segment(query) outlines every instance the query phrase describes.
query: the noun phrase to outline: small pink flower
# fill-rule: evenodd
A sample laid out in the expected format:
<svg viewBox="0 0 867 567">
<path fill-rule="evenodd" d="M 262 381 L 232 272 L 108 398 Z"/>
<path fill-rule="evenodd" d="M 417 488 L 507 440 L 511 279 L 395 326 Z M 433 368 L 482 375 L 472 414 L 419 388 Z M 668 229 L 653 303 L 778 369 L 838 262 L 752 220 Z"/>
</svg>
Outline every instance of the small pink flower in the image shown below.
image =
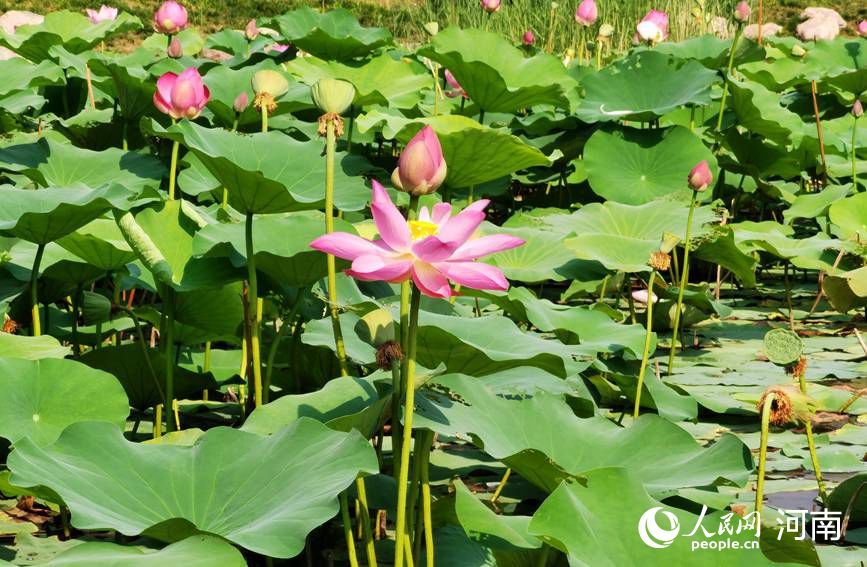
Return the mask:
<svg viewBox="0 0 867 567">
<path fill-rule="evenodd" d="M 647 305 L 648 301 L 649 293 L 647 289 L 643 289 L 632 292 L 632 296 L 635 301 L 641 304 Z M 652 296 L 654 304 L 658 302 L 659 298 L 655 293 Z"/>
<path fill-rule="evenodd" d="M 249 105 L 249 94 L 245 91 L 242 92 L 234 99 L 233 106 L 234 111 L 239 114 L 243 113 Z"/>
<path fill-rule="evenodd" d="M 251 41 L 255 39 L 259 34 L 259 30 L 256 23 L 256 19 L 251 19 L 247 24 L 245 28 L 245 35 L 247 39 Z"/>
<path fill-rule="evenodd" d="M 584 26 L 590 26 L 594 24 L 598 17 L 598 9 L 594 0 L 582 0 L 575 13 L 575 18 L 576 22 Z"/>
<path fill-rule="evenodd" d="M 490 14 L 497 12 L 501 6 L 501 0 L 481 0 L 480 4 L 483 9 Z"/>
<path fill-rule="evenodd" d="M 183 71 L 180 75 L 170 72 L 165 73 L 157 80 L 157 89 L 153 96 L 153 102 L 158 110 L 170 116 L 175 120 L 183 118 L 193 119 L 198 117 L 210 98 L 209 88 L 205 86 L 197 69 L 192 67 Z"/>
<path fill-rule="evenodd" d="M 336 232 L 319 237 L 310 244 L 312 248 L 352 262 L 352 267 L 345 273 L 359 280 L 401 282 L 411 278 L 421 292 L 430 297 L 448 298 L 454 295 L 449 280 L 467 288 L 489 290 L 507 290 L 509 284 L 502 272 L 496 267 L 474 261 L 484 256 L 521 246 L 526 241 L 510 235 L 498 234 L 471 238 L 486 216 L 483 211 L 489 200 L 477 200 L 455 216 L 451 216 L 451 204 L 438 202 L 431 210 L 422 206 L 417 220 L 407 222 L 379 183 L 374 180 L 371 210 L 380 238 L 373 242 L 352 234 Z"/>
<path fill-rule="evenodd" d="M 523 44 L 527 46 L 532 46 L 535 42 L 535 36 L 532 30 L 527 30 L 523 35 L 522 40 Z"/>
<path fill-rule="evenodd" d="M 188 15 L 186 9 L 179 3 L 170 0 L 163 3 L 154 14 L 153 19 L 153 28 L 158 33 L 169 35 L 175 34 L 186 28 L 188 24 Z"/>
<path fill-rule="evenodd" d="M 637 42 L 640 40 L 653 44 L 661 42 L 668 38 L 669 34 L 669 20 L 668 15 L 664 12 L 656 10 L 650 10 L 639 23 L 636 28 L 637 32 L 633 42 Z"/>
<path fill-rule="evenodd" d="M 429 126 L 425 126 L 408 143 L 399 158 L 398 167 L 393 171 L 392 179 L 395 186 L 401 190 L 414 195 L 422 195 L 435 192 L 447 177 L 447 167 L 439 140 L 433 129 Z"/>
<path fill-rule="evenodd" d="M 98 11 L 90 8 L 85 10 L 90 21 L 94 24 L 98 24 L 104 21 L 111 21 L 116 19 L 118 14 L 118 9 L 105 5 L 101 5 Z"/>
<path fill-rule="evenodd" d="M 737 4 L 734 11 L 734 19 L 741 23 L 746 23 L 749 21 L 751 14 L 751 9 L 749 3 L 743 0 Z"/>
<path fill-rule="evenodd" d="M 182 45 L 180 41 L 177 37 L 173 37 L 168 47 L 167 52 L 168 57 L 175 59 L 182 57 L 183 53 Z"/>
<path fill-rule="evenodd" d="M 851 109 L 851 113 L 856 119 L 861 117 L 864 113 L 863 106 L 860 99 L 856 99 Z"/>
<path fill-rule="evenodd" d="M 447 68 L 444 73 L 447 84 L 453 88 L 445 91 L 446 96 L 453 98 L 461 95 L 464 99 L 469 98 L 466 92 L 458 82 L 450 71 Z"/>
<path fill-rule="evenodd" d="M 712 173 L 709 167 L 707 160 L 702 160 L 691 170 L 688 176 L 688 183 L 693 190 L 700 192 L 705 190 L 712 183 L 713 179 Z"/>
<path fill-rule="evenodd" d="M 857 24 L 857 31 L 859 35 L 863 36 L 867 36 L 867 20 L 863 20 Z"/>
</svg>

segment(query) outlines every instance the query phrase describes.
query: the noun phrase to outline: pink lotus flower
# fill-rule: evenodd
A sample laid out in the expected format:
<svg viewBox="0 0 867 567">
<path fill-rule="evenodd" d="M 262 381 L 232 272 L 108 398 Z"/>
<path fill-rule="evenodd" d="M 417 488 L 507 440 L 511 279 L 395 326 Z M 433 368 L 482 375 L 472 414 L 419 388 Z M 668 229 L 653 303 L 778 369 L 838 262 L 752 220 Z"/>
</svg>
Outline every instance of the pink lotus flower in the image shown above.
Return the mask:
<svg viewBox="0 0 867 567">
<path fill-rule="evenodd" d="M 712 173 L 709 167 L 707 160 L 702 160 L 691 170 L 688 176 L 688 183 L 692 189 L 699 192 L 703 191 L 712 183 L 713 179 Z"/>
<path fill-rule="evenodd" d="M 175 59 L 182 57 L 183 53 L 182 45 L 178 38 L 174 37 L 171 41 L 167 50 L 168 57 Z"/>
<path fill-rule="evenodd" d="M 453 98 L 460 96 L 464 98 L 469 98 L 466 92 L 458 82 L 450 71 L 447 68 L 444 73 L 447 84 L 453 88 L 445 91 L 446 96 Z"/>
<path fill-rule="evenodd" d="M 535 41 L 535 36 L 532 30 L 527 30 L 523 35 L 522 40 L 523 44 L 527 46 L 532 46 Z"/>
<path fill-rule="evenodd" d="M 234 99 L 233 106 L 234 111 L 239 114 L 243 113 L 249 105 L 249 94 L 245 91 L 242 92 Z"/>
<path fill-rule="evenodd" d="M 594 24 L 598 17 L 598 9 L 594 0 L 582 0 L 575 13 L 575 18 L 576 22 L 584 26 L 590 26 Z"/>
<path fill-rule="evenodd" d="M 796 33 L 803 41 L 818 40 L 832 40 L 838 36 L 841 29 L 846 26 L 845 20 L 834 10 L 826 8 L 815 7 L 811 7 L 804 10 L 801 17 L 805 20 L 796 27 Z"/>
<path fill-rule="evenodd" d="M 860 99 L 856 99 L 853 105 L 851 110 L 851 114 L 857 119 L 863 116 L 864 111 L 863 106 Z"/>
<path fill-rule="evenodd" d="M 468 288 L 488 290 L 507 290 L 509 284 L 502 272 L 496 267 L 474 261 L 484 256 L 520 246 L 525 240 L 508 235 L 500 234 L 471 238 L 485 217 L 484 210 L 489 200 L 477 200 L 455 216 L 451 216 L 451 204 L 438 203 L 430 210 L 422 206 L 417 220 L 407 222 L 393 203 L 386 190 L 374 180 L 371 212 L 381 238 L 371 241 L 346 233 L 332 233 L 319 237 L 310 244 L 312 248 L 352 262 L 352 267 L 345 273 L 359 280 L 401 282 L 411 278 L 422 293 L 431 297 L 448 298 L 455 294 L 449 284 L 449 280 Z"/>
<path fill-rule="evenodd" d="M 255 39 L 259 34 L 259 30 L 256 23 L 256 19 L 251 19 L 247 24 L 245 28 L 245 35 L 247 39 L 251 41 Z"/>
<path fill-rule="evenodd" d="M 118 14 L 118 9 L 105 5 L 101 5 L 98 11 L 90 8 L 85 10 L 90 21 L 94 24 L 98 24 L 104 21 L 111 21 L 116 19 Z"/>
<path fill-rule="evenodd" d="M 744 23 L 748 22 L 750 18 L 751 14 L 751 9 L 749 3 L 743 0 L 737 4 L 734 11 L 734 18 L 737 22 Z"/>
<path fill-rule="evenodd" d="M 648 297 L 650 296 L 648 289 L 643 289 L 641 290 L 637 290 L 632 292 L 632 296 L 635 301 L 641 304 L 647 305 L 648 301 Z M 656 304 L 659 300 L 658 296 L 654 293 L 652 296 L 653 303 Z"/>
<path fill-rule="evenodd" d="M 859 35 L 863 36 L 867 36 L 867 20 L 863 20 L 857 24 L 857 31 Z"/>
<path fill-rule="evenodd" d="M 274 43 L 265 47 L 264 50 L 267 53 L 271 51 L 278 53 L 283 53 L 288 50 L 290 46 L 285 44 Z"/>
<path fill-rule="evenodd" d="M 153 97 L 153 102 L 157 109 L 176 120 L 182 118 L 195 119 L 208 102 L 210 96 L 209 89 L 205 86 L 197 69 L 192 67 L 183 71 L 180 75 L 170 72 L 165 73 L 157 80 L 157 89 Z"/>
<path fill-rule="evenodd" d="M 490 14 L 497 12 L 501 6 L 501 0 L 481 0 L 480 4 L 483 9 Z"/>
<path fill-rule="evenodd" d="M 432 193 L 436 191 L 446 178 L 447 172 L 447 167 L 439 140 L 433 129 L 429 126 L 425 126 L 409 142 L 400 156 L 398 166 L 392 174 L 392 183 L 400 190 L 418 196 Z"/>
<path fill-rule="evenodd" d="M 669 34 L 669 20 L 668 15 L 664 12 L 656 10 L 650 10 L 639 23 L 636 28 L 637 32 L 633 42 L 637 42 L 640 40 L 653 44 L 661 42 L 668 38 Z"/>
<path fill-rule="evenodd" d="M 186 9 L 179 3 L 170 0 L 163 3 L 154 14 L 153 19 L 153 28 L 158 33 L 169 35 L 175 34 L 186 28 L 188 24 L 188 15 Z"/>
</svg>

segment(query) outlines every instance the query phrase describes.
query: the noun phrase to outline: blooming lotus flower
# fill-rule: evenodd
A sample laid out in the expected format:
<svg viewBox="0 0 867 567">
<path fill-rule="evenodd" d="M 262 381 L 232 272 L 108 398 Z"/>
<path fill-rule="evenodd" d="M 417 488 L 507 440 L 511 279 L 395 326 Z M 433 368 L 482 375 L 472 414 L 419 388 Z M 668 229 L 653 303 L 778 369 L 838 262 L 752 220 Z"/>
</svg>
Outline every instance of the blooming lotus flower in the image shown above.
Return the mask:
<svg viewBox="0 0 867 567">
<path fill-rule="evenodd" d="M 751 9 L 749 3 L 743 0 L 737 4 L 734 11 L 734 19 L 738 22 L 742 24 L 748 22 L 750 18 L 751 14 Z"/>
<path fill-rule="evenodd" d="M 319 237 L 310 244 L 312 248 L 353 262 L 346 274 L 364 281 L 385 281 L 395 283 L 411 278 L 421 292 L 429 297 L 450 298 L 454 293 L 448 281 L 473 289 L 494 290 L 507 290 L 509 284 L 502 272 L 496 267 L 474 261 L 484 256 L 523 245 L 524 240 L 510 235 L 500 234 L 471 238 L 485 217 L 484 210 L 489 200 L 477 200 L 455 216 L 451 216 L 451 204 L 437 203 L 431 210 L 422 206 L 417 220 L 407 221 L 398 210 L 383 187 L 374 180 L 371 211 L 381 239 L 370 241 L 353 234 L 336 232 Z"/>
<path fill-rule="evenodd" d="M 182 57 L 183 53 L 182 45 L 178 38 L 174 37 L 171 41 L 167 50 L 168 57 L 176 59 Z"/>
<path fill-rule="evenodd" d="M 256 19 L 251 19 L 247 24 L 245 28 L 245 35 L 248 40 L 254 40 L 259 34 L 259 30 L 256 23 Z"/>
<path fill-rule="evenodd" d="M 535 41 L 535 36 L 532 30 L 527 30 L 523 35 L 522 40 L 523 44 L 527 46 L 532 46 Z"/>
<path fill-rule="evenodd" d="M 846 22 L 836 11 L 827 8 L 811 7 L 804 10 L 802 16 L 805 20 L 797 26 L 796 31 L 797 35 L 802 39 L 806 41 L 813 40 L 832 40 L 839 35 L 840 30 L 846 26 Z"/>
<path fill-rule="evenodd" d="M 575 21 L 584 26 L 590 26 L 594 24 L 598 17 L 598 9 L 594 0 L 582 0 L 575 13 Z"/>
<path fill-rule="evenodd" d="M 707 160 L 701 160 L 690 172 L 688 178 L 688 183 L 692 189 L 698 192 L 703 192 L 712 183 L 713 179 L 712 173 L 709 167 Z"/>
<path fill-rule="evenodd" d="M 490 14 L 497 12 L 501 6 L 501 0 L 481 0 L 480 4 L 483 9 Z"/>
<path fill-rule="evenodd" d="M 186 28 L 188 24 L 188 17 L 186 9 L 179 3 L 170 0 L 163 3 L 154 14 L 153 19 L 153 28 L 158 33 L 169 35 L 175 34 Z"/>
<path fill-rule="evenodd" d="M 767 22 L 762 25 L 762 33 L 763 37 L 772 37 L 777 35 L 784 29 L 780 25 L 774 22 Z M 744 37 L 751 39 L 757 39 L 759 26 L 756 24 L 750 24 L 745 27 L 743 33 Z"/>
<path fill-rule="evenodd" d="M 857 24 L 857 31 L 859 35 L 863 36 L 867 36 L 867 20 L 863 20 Z"/>
<path fill-rule="evenodd" d="M 94 24 L 98 24 L 104 21 L 111 21 L 116 19 L 118 14 L 118 9 L 105 5 L 101 5 L 98 11 L 90 8 L 85 10 L 90 21 Z"/>
<path fill-rule="evenodd" d="M 399 190 L 418 196 L 435 192 L 445 179 L 447 174 L 447 166 L 442 153 L 440 142 L 433 129 L 429 126 L 425 126 L 411 139 L 400 156 L 398 166 L 392 174 L 392 182 Z"/>
<path fill-rule="evenodd" d="M 668 38 L 669 32 L 669 20 L 668 15 L 664 12 L 656 10 L 650 10 L 639 23 L 636 28 L 637 32 L 635 40 L 641 40 L 653 44 L 661 42 Z"/>
<path fill-rule="evenodd" d="M 463 88 L 458 82 L 450 71 L 447 68 L 444 73 L 447 84 L 453 88 L 445 91 L 446 96 L 453 98 L 460 96 L 466 99 L 469 98 L 466 92 Z"/>
<path fill-rule="evenodd" d="M 192 67 L 183 71 L 180 75 L 170 72 L 165 73 L 157 80 L 157 89 L 153 97 L 153 101 L 156 108 L 176 120 L 181 118 L 196 119 L 210 98 L 209 88 L 205 86 L 197 69 Z"/>
</svg>

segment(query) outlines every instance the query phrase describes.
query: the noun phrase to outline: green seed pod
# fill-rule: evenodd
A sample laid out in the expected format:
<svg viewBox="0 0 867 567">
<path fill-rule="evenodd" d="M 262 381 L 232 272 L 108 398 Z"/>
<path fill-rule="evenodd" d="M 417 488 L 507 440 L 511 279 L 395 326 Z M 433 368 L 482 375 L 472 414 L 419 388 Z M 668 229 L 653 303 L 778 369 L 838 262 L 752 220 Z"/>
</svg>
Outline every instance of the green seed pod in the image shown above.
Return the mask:
<svg viewBox="0 0 867 567">
<path fill-rule="evenodd" d="M 278 98 L 287 92 L 289 87 L 287 79 L 279 72 L 272 70 L 262 70 L 255 73 L 252 78 L 251 82 L 253 90 L 257 95 L 261 95 L 265 94 L 269 95 L 274 99 Z"/>
<path fill-rule="evenodd" d="M 326 113 L 332 113 L 340 115 L 347 110 L 352 103 L 355 95 L 355 87 L 349 82 L 337 79 L 327 79 L 321 79 L 311 88 L 313 100 L 319 109 Z"/>
<path fill-rule="evenodd" d="M 775 364 L 782 366 L 788 366 L 799 362 L 803 351 L 804 346 L 802 341 L 798 335 L 788 329 L 780 328 L 772 330 L 765 334 L 763 347 L 765 354 L 769 360 Z"/>
</svg>

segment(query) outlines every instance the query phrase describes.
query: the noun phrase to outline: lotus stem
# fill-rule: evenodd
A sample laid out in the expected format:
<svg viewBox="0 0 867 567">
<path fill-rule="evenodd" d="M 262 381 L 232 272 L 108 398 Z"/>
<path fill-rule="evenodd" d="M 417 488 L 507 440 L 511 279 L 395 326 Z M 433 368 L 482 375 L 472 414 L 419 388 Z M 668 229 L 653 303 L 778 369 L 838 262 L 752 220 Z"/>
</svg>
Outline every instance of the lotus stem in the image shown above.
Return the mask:
<svg viewBox="0 0 867 567">
<path fill-rule="evenodd" d="M 412 426 L 414 407 L 414 384 L 416 361 L 416 338 L 418 325 L 420 301 L 420 292 L 416 286 L 412 286 L 409 326 L 407 334 L 408 350 L 406 361 L 405 399 L 401 453 L 398 481 L 398 490 L 395 547 L 395 567 L 402 567 L 404 563 L 404 554 L 401 550 L 400 542 L 408 538 L 406 531 L 407 509 L 407 487 L 409 472 L 410 447 L 412 442 Z"/>
<path fill-rule="evenodd" d="M 789 263 L 787 259 L 784 264 L 784 281 L 788 313 L 788 317 L 790 329 L 794 332 L 795 331 L 794 316 L 794 311 L 792 301 L 791 285 L 788 273 L 789 271 Z"/>
<path fill-rule="evenodd" d="M 652 270 L 649 280 L 648 287 L 648 293 L 646 315 L 646 334 L 642 357 L 637 384 L 633 417 L 637 419 L 640 413 L 640 405 L 644 376 L 647 367 L 652 339 L 653 334 L 652 329 L 652 318 L 654 298 L 653 292 L 653 288 L 656 276 L 656 271 Z"/>
<path fill-rule="evenodd" d="M 857 193 L 858 190 L 857 173 L 857 168 L 856 151 L 857 133 L 858 117 L 855 117 L 853 125 L 851 141 L 851 155 L 852 175 L 852 179 L 853 187 Z"/>
<path fill-rule="evenodd" d="M 163 404 L 157 404 L 154 408 L 153 434 L 153 438 L 156 439 L 160 438 L 162 435 L 162 412 Z"/>
<path fill-rule="evenodd" d="M 391 427 L 392 447 L 393 461 L 392 465 L 394 478 L 397 479 L 400 466 L 400 452 L 402 437 L 402 426 L 400 418 L 401 398 L 402 398 L 401 361 L 395 357 L 391 362 L 392 382 L 393 389 L 392 396 L 392 412 Z"/>
<path fill-rule="evenodd" d="M 124 151 L 128 151 L 128 123 L 126 119 L 122 119 L 122 148 Z"/>
<path fill-rule="evenodd" d="M 270 387 L 272 378 L 274 363 L 279 345 L 286 333 L 292 326 L 294 320 L 303 301 L 303 297 L 306 292 L 306 287 L 303 290 L 299 291 L 294 304 L 288 315 L 281 325 L 270 347 L 266 367 L 266 373 L 264 378 L 263 393 L 264 403 L 268 403 L 270 395 Z"/>
<path fill-rule="evenodd" d="M 371 528 L 368 503 L 365 483 L 363 478 L 360 477 L 356 479 L 356 486 L 358 494 L 358 501 L 360 504 L 360 516 L 362 531 L 365 543 L 368 567 L 377 567 L 377 561 L 373 535 Z"/>
<path fill-rule="evenodd" d="M 853 394 L 840 408 L 837 413 L 846 413 L 849 408 L 859 399 L 867 393 L 867 388 L 862 388 Z"/>
<path fill-rule="evenodd" d="M 822 174 L 822 180 L 826 179 L 828 170 L 824 145 L 823 131 L 822 130 L 817 98 L 817 85 L 816 80 L 811 80 L 811 91 L 814 114 L 816 122 L 817 134 L 819 143 L 820 155 L 823 169 Z"/>
<path fill-rule="evenodd" d="M 170 168 L 168 200 L 171 201 L 175 199 L 176 176 L 179 147 L 179 141 L 174 141 L 172 145 Z"/>
<path fill-rule="evenodd" d="M 812 421 L 808 418 L 805 423 L 805 429 L 811 460 L 816 478 L 819 496 L 824 504 L 827 505 L 827 493 L 820 466 L 814 440 L 812 429 Z M 807 394 L 807 388 L 805 376 L 805 372 L 802 371 L 798 373 L 799 387 L 803 394 Z"/>
<path fill-rule="evenodd" d="M 347 360 L 337 304 L 336 275 L 336 261 L 333 255 L 327 254 L 328 286 L 328 298 L 337 355 L 340 367 L 341 376 L 349 376 Z M 334 229 L 334 168 L 336 145 L 335 125 L 333 120 L 329 119 L 326 125 L 326 183 L 325 212 L 326 234 L 332 233 Z"/>
<path fill-rule="evenodd" d="M 78 325 L 78 315 L 82 291 L 82 287 L 80 283 L 77 286 L 71 301 L 72 313 L 71 329 L 72 333 L 73 351 L 73 355 L 75 359 L 79 358 L 81 353 L 81 349 Z"/>
<path fill-rule="evenodd" d="M 253 242 L 253 212 L 248 212 L 246 216 L 245 231 L 246 252 L 248 272 L 248 303 L 250 307 L 250 352 L 252 359 L 253 385 L 254 404 L 257 409 L 263 403 L 261 357 L 260 350 L 260 319 L 256 266 Z"/>
<path fill-rule="evenodd" d="M 346 542 L 349 562 L 352 567 L 359 567 L 352 528 L 349 515 L 348 502 L 346 491 L 342 491 L 339 496 L 340 510 L 344 534 Z"/>
<path fill-rule="evenodd" d="M 95 102 L 94 93 L 91 76 L 91 72 L 88 64 L 85 64 L 85 73 L 87 88 L 88 100 L 90 105 L 92 109 L 96 109 Z"/>
<path fill-rule="evenodd" d="M 762 32 L 763 24 L 763 18 L 764 14 L 763 9 L 763 0 L 759 0 L 758 5 L 758 21 L 757 42 L 760 47 L 763 42 L 763 36 Z"/>
<path fill-rule="evenodd" d="M 729 80 L 734 64 L 734 60 L 739 41 L 741 37 L 743 29 L 743 25 L 739 23 L 733 39 L 732 45 L 730 50 L 726 73 L 720 105 L 716 127 L 717 132 L 721 131 L 724 111 L 729 89 Z"/>
<path fill-rule="evenodd" d="M 510 477 L 512 470 L 511 468 L 507 468 L 493 495 L 492 494 L 491 503 L 494 504 L 498 500 L 507 482 Z"/>
<path fill-rule="evenodd" d="M 174 368 L 175 364 L 174 349 L 174 297 L 173 288 L 165 285 L 165 291 L 163 299 L 166 322 L 165 329 L 165 336 L 161 338 L 165 349 L 166 368 L 165 366 L 166 377 L 165 375 L 166 384 L 165 395 L 166 427 L 167 433 L 178 430 L 177 416 L 173 422 L 172 416 L 174 408 Z"/>
<path fill-rule="evenodd" d="M 205 346 L 203 366 L 203 372 L 206 373 L 210 371 L 211 355 L 211 348 L 212 346 L 211 341 L 206 341 Z M 209 395 L 207 388 L 202 390 L 202 401 L 208 401 Z"/>
<path fill-rule="evenodd" d="M 268 113 L 267 104 L 261 104 L 261 116 L 262 114 L 261 123 L 261 128 L 262 133 L 268 133 Z"/>
<path fill-rule="evenodd" d="M 756 490 L 755 511 L 760 514 L 762 509 L 764 484 L 770 417 L 773 404 L 775 400 L 775 393 L 769 392 L 766 396 L 762 409 L 761 418 L 761 430 L 759 462 Z"/>
<path fill-rule="evenodd" d="M 537 561 L 537 567 L 546 567 L 548 563 L 548 559 L 551 549 L 548 545 L 543 542 L 540 551 Z"/>
<path fill-rule="evenodd" d="M 160 397 L 164 399 L 165 395 L 149 356 L 147 344 L 142 326 L 138 317 L 132 309 L 118 304 L 117 308 L 121 311 L 129 315 L 133 322 L 136 329 L 144 360 L 158 393 Z M 206 356 L 206 367 L 208 363 L 208 359 Z M 207 343 L 209 348 L 210 343 Z"/>
<path fill-rule="evenodd" d="M 429 471 L 430 454 L 432 449 L 433 436 L 433 432 L 428 431 L 422 436 L 424 444 L 420 450 L 420 459 L 418 464 L 420 472 L 420 480 L 422 495 L 422 511 L 424 527 L 425 552 L 426 564 L 427 567 L 434 567 L 434 544 L 432 523 L 431 502 Z"/>
<path fill-rule="evenodd" d="M 692 224 L 698 191 L 693 190 L 688 215 L 684 243 L 684 250 L 683 263 L 679 285 L 677 302 L 674 317 L 672 332 L 672 342 L 670 350 L 667 371 L 668 376 L 672 375 L 674 368 L 674 363 L 678 340 L 678 333 L 683 301 L 684 292 L 689 276 L 689 263 L 690 243 Z"/>
<path fill-rule="evenodd" d="M 32 326 L 32 332 L 33 336 L 41 336 L 41 328 L 38 298 L 38 281 L 39 271 L 45 248 L 45 244 L 38 244 L 34 260 L 31 271 L 30 285 Z"/>
</svg>

